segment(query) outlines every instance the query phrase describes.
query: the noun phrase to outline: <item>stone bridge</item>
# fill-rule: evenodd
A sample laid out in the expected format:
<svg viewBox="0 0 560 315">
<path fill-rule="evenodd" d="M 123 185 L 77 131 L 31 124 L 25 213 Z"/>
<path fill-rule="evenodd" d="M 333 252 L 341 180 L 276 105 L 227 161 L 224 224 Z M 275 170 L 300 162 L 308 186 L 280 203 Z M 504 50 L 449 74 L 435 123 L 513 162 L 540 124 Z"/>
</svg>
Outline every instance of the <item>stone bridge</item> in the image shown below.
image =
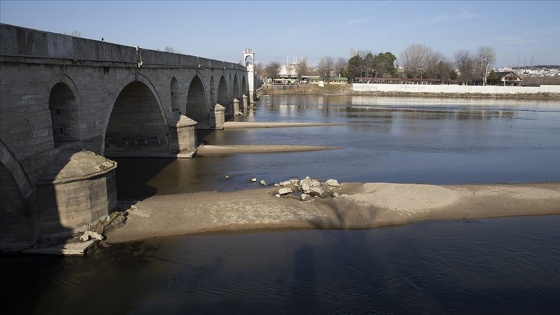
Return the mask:
<svg viewBox="0 0 560 315">
<path fill-rule="evenodd" d="M 248 87 L 254 82 L 243 65 L 185 55 L 157 51 L 0 24 L 0 96 L 0 154 L 1 162 L 0 241 L 1 249 L 20 248 L 28 246 L 44 235 L 70 234 L 80 227 L 105 218 L 116 206 L 115 163 L 106 157 L 175 157 L 192 153 L 196 148 L 196 128 L 219 128 L 225 119 L 239 111 L 239 105 L 248 106 L 253 94 Z"/>
</svg>

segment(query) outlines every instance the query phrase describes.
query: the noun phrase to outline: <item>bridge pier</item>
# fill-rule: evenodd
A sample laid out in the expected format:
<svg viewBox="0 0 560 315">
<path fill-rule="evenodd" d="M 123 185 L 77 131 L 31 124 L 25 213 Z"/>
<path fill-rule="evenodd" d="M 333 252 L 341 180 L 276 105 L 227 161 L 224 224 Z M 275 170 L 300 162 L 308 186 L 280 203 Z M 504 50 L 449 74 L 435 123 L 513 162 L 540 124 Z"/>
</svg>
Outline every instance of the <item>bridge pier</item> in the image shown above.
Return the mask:
<svg viewBox="0 0 560 315">
<path fill-rule="evenodd" d="M 37 185 L 37 203 L 33 215 L 35 223 L 35 234 L 37 238 L 50 237 L 70 236 L 79 229 L 99 220 L 103 220 L 117 207 L 116 180 L 115 171 L 118 163 L 89 151 L 73 149 L 65 149 L 56 156 Z"/>
<path fill-rule="evenodd" d="M 172 122 L 172 126 L 170 126 L 170 134 L 169 139 L 170 145 L 170 151 L 178 156 L 186 156 L 190 157 L 196 149 L 197 141 L 196 130 L 195 126 L 197 122 L 191 119 L 186 116 L 176 113 L 173 118 Z"/>
<path fill-rule="evenodd" d="M 248 107 L 248 97 L 245 95 L 243 95 L 243 108 L 245 111 Z M 252 107 L 252 102 L 251 105 Z"/>
<path fill-rule="evenodd" d="M 237 116 L 241 114 L 240 108 L 239 104 L 240 106 L 240 101 L 238 99 L 234 99 L 233 101 L 234 109 L 234 115 Z"/>
<path fill-rule="evenodd" d="M 224 129 L 225 117 L 225 107 L 219 104 L 216 104 L 213 111 L 210 112 L 210 127 L 216 129 Z"/>
</svg>

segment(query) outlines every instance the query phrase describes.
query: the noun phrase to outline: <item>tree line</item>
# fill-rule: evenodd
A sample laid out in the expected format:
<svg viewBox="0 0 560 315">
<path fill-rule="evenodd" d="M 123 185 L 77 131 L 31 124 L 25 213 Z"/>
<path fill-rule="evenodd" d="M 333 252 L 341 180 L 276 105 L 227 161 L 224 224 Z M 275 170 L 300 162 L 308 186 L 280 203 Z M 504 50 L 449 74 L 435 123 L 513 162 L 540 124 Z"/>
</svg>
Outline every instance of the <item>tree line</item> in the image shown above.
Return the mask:
<svg viewBox="0 0 560 315">
<path fill-rule="evenodd" d="M 427 46 L 422 44 L 412 44 L 402 51 L 399 59 L 391 52 L 382 52 L 375 54 L 370 51 L 359 51 L 351 50 L 349 60 L 341 57 L 335 59 L 331 56 L 322 57 L 318 65 L 314 67 L 309 66 L 306 58 L 296 65 L 288 65 L 288 71 L 296 73 L 295 77 L 299 80 L 304 76 L 319 76 L 323 81 L 330 82 L 333 76 L 346 77 L 350 83 L 358 80 L 383 78 L 431 79 L 438 80 L 442 83 L 457 82 L 463 84 L 479 84 L 486 85 L 489 73 L 495 60 L 495 52 L 491 46 L 479 46 L 474 53 L 465 49 L 457 51 L 451 59 Z M 261 77 L 274 79 L 279 77 L 282 65 L 278 62 L 271 62 L 266 65 L 255 64 L 256 73 Z"/>
</svg>

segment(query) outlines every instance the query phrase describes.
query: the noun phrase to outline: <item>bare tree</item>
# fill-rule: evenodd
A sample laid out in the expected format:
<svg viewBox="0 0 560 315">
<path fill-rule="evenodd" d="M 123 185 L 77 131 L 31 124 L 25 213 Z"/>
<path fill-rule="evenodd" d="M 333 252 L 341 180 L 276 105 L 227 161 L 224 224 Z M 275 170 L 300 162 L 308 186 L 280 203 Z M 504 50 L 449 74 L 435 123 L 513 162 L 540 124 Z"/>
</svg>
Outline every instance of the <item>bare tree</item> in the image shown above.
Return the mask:
<svg viewBox="0 0 560 315">
<path fill-rule="evenodd" d="M 319 75 L 322 79 L 328 83 L 329 83 L 332 76 L 332 73 L 334 69 L 334 58 L 330 56 L 326 56 L 321 59 L 318 67 Z"/>
<path fill-rule="evenodd" d="M 446 60 L 445 56 L 442 54 L 438 52 L 432 52 L 429 56 L 427 63 L 427 67 L 426 69 L 427 74 L 430 78 L 435 79 L 441 78 L 441 74 L 438 67 L 442 62 Z"/>
<path fill-rule="evenodd" d="M 173 53 L 180 53 L 179 51 L 174 49 L 173 47 L 167 46 L 164 48 L 164 52 Z"/>
<path fill-rule="evenodd" d="M 281 66 L 281 64 L 277 62 L 271 62 L 265 67 L 264 71 L 266 74 L 268 78 L 274 79 L 279 77 L 279 73 Z"/>
<path fill-rule="evenodd" d="M 479 65 L 480 63 L 480 68 L 482 72 L 483 85 L 487 85 L 487 79 L 491 66 L 495 60 L 495 53 L 492 47 L 488 46 L 479 46 L 477 50 L 477 58 Z"/>
<path fill-rule="evenodd" d="M 342 57 L 338 57 L 334 63 L 334 71 L 336 75 L 342 76 L 346 76 L 345 73 L 346 69 L 348 65 L 348 61 L 344 58 Z"/>
<path fill-rule="evenodd" d="M 303 57 L 297 66 L 297 69 L 296 69 L 298 80 L 301 80 L 302 76 L 307 75 L 309 75 L 309 70 L 308 66 L 307 59 L 306 57 Z"/>
<path fill-rule="evenodd" d="M 422 78 L 424 72 L 427 70 L 430 57 L 433 53 L 432 49 L 426 45 L 418 44 L 414 44 L 407 47 L 401 54 L 401 63 L 405 70 L 406 75 L 415 78 Z"/>
<path fill-rule="evenodd" d="M 258 77 L 263 78 L 265 75 L 265 70 L 263 68 L 262 64 L 260 62 L 256 62 L 255 64 L 254 62 L 254 72 Z"/>
<path fill-rule="evenodd" d="M 453 65 L 453 63 L 446 58 L 444 57 L 445 58 L 438 63 L 436 73 L 437 73 L 436 78 L 441 80 L 441 83 L 447 83 L 452 80 L 456 80 L 457 78 L 457 73 Z"/>
<path fill-rule="evenodd" d="M 468 50 L 458 50 L 454 55 L 455 63 L 459 72 L 459 78 L 465 85 L 469 83 L 472 79 L 474 74 L 475 64 L 475 60 L 471 54 Z"/>
</svg>

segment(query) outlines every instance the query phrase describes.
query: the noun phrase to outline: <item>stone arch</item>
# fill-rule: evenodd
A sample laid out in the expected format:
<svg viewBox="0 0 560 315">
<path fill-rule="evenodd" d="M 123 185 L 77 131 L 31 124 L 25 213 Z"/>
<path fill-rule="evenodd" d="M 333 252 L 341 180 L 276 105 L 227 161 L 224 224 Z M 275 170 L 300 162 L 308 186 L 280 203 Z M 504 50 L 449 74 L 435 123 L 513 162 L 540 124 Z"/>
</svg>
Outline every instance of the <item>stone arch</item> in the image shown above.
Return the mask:
<svg viewBox="0 0 560 315">
<path fill-rule="evenodd" d="M 233 113 L 233 110 L 231 100 L 230 100 L 226 81 L 224 77 L 225 76 L 221 76 L 219 81 L 217 95 L 217 103 L 218 103 L 226 108 L 226 113 Z"/>
<path fill-rule="evenodd" d="M 81 135 L 79 114 L 80 100 L 78 90 L 72 80 L 67 75 L 62 75 L 61 79 L 55 81 L 49 93 L 49 107 L 51 118 L 52 131 L 54 146 L 58 147 L 66 143 L 81 140 Z"/>
<path fill-rule="evenodd" d="M 171 80 L 170 87 L 170 97 L 171 103 L 172 113 L 179 112 L 180 112 L 180 101 L 179 103 L 180 98 L 179 91 L 179 87 L 177 79 L 174 76 Z"/>
<path fill-rule="evenodd" d="M 217 102 L 217 99 L 215 91 L 215 79 L 213 74 L 210 78 L 210 90 L 209 88 L 210 94 L 210 103 L 213 104 Z"/>
<path fill-rule="evenodd" d="M 124 81 L 125 85 L 121 89 L 113 103 L 108 117 L 104 135 L 104 155 L 116 157 L 169 156 L 167 120 L 163 112 L 161 102 L 152 84 L 143 76 L 136 75 Z"/>
<path fill-rule="evenodd" d="M 185 115 L 190 118 L 196 121 L 203 126 L 208 124 L 209 113 L 204 86 L 202 81 L 197 74 L 192 79 L 188 89 L 187 101 L 186 106 Z"/>
<path fill-rule="evenodd" d="M 28 245 L 33 243 L 33 237 L 35 233 L 33 217 L 30 207 L 30 200 L 33 196 L 34 190 L 25 172 L 15 157 L 2 140 L 0 140 L 0 181 L 2 184 L 0 186 L 0 249 L 6 249 Z"/>
<path fill-rule="evenodd" d="M 241 96 L 242 98 L 242 94 L 240 92 L 238 79 L 237 75 L 234 75 L 233 82 L 233 97 L 239 100 L 240 101 L 242 101 Z"/>
<path fill-rule="evenodd" d="M 241 90 L 243 95 L 245 95 L 249 97 L 249 91 L 247 85 L 246 78 L 244 77 L 242 77 L 241 84 Z"/>
</svg>

